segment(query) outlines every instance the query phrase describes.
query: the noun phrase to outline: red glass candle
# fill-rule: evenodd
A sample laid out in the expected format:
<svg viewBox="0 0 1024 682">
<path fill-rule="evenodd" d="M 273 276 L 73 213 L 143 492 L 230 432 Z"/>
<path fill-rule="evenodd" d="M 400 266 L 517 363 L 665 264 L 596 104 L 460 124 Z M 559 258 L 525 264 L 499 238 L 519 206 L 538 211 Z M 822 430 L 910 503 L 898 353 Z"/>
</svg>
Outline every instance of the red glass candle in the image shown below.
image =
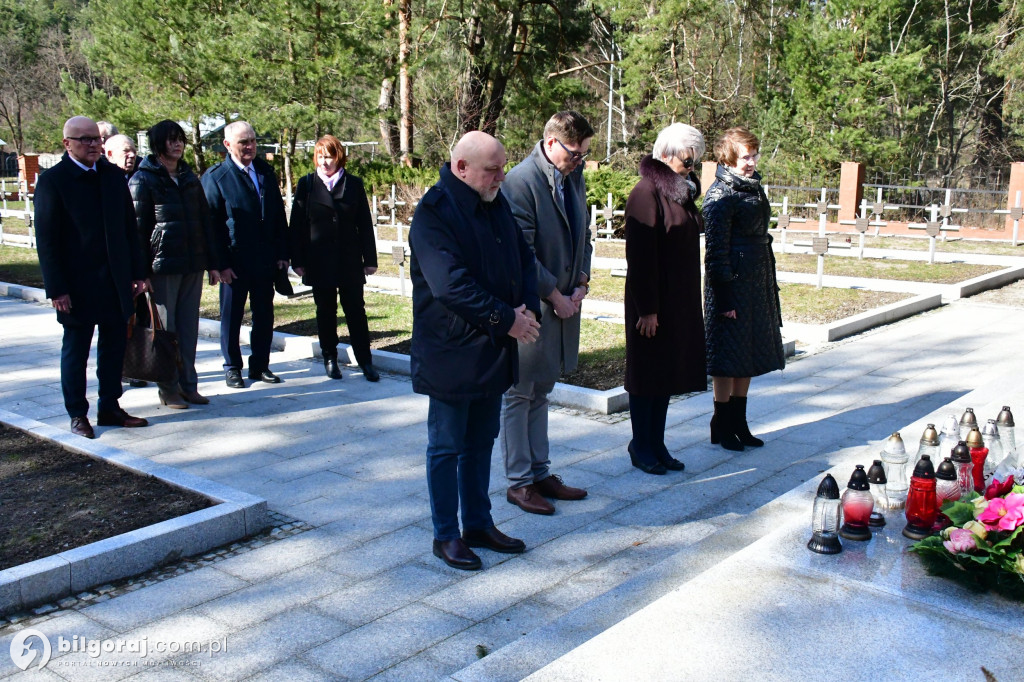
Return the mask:
<svg viewBox="0 0 1024 682">
<path fill-rule="evenodd" d="M 852 540 L 869 540 L 872 536 L 869 526 L 870 517 L 873 509 L 874 501 L 870 489 L 868 478 L 863 465 L 856 465 L 847 488 L 842 497 L 843 524 L 840 529 L 840 537 Z"/>
<path fill-rule="evenodd" d="M 934 469 L 929 455 L 924 455 L 918 462 L 911 479 L 906 509 L 906 517 L 908 522 L 903 532 L 906 537 L 917 540 L 922 539 L 930 535 L 938 514 L 936 507 L 936 482 Z"/>
<path fill-rule="evenodd" d="M 983 492 L 985 488 L 984 465 L 990 449 L 983 447 L 973 447 L 969 449 L 972 462 L 973 485 L 976 492 Z"/>
</svg>

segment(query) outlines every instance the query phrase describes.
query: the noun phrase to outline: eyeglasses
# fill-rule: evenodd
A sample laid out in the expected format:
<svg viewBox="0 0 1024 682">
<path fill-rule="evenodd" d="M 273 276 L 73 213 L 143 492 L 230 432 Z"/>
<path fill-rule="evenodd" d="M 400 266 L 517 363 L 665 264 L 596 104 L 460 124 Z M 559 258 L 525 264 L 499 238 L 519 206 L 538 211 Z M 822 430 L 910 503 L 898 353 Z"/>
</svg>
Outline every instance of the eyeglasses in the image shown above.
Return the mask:
<svg viewBox="0 0 1024 682">
<path fill-rule="evenodd" d="M 679 160 L 685 169 L 689 170 L 693 168 L 695 162 L 693 158 L 680 158 Z"/>
<path fill-rule="evenodd" d="M 556 141 L 570 157 L 573 162 L 578 162 L 583 160 L 589 156 L 589 153 L 582 153 L 578 151 L 574 151 L 565 146 L 561 141 L 555 138 Z"/>
<path fill-rule="evenodd" d="M 92 145 L 102 143 L 102 138 L 97 136 L 81 136 L 77 137 L 68 137 L 65 139 L 73 140 L 77 141 L 84 145 Z"/>
<path fill-rule="evenodd" d="M 761 153 L 754 153 L 756 154 L 740 157 L 739 160 L 745 162 L 754 162 L 754 163 L 758 162 L 761 157 Z"/>
</svg>

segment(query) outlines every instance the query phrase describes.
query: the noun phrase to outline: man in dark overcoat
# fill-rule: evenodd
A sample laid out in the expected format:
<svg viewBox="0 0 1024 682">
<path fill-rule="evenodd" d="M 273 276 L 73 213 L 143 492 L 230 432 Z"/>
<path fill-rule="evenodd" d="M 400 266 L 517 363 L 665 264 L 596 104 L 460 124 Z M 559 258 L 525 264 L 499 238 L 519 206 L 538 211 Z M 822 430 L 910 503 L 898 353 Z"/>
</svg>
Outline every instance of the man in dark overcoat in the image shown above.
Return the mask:
<svg viewBox="0 0 1024 682">
<path fill-rule="evenodd" d="M 537 258 L 538 292 L 541 298 L 541 331 L 538 343 L 520 347 L 520 380 L 505 393 L 501 415 L 502 437 L 501 443 L 509 486 L 506 493 L 507 501 L 530 513 L 552 515 L 556 509 L 548 499 L 579 500 L 587 496 L 587 490 L 565 485 L 559 476 L 550 474 L 548 430 L 548 397 L 560 375 L 577 369 L 582 300 L 587 294 L 592 252 L 585 186 L 582 171 L 594 131 L 586 119 L 575 111 L 561 111 L 552 116 L 544 127 L 543 139 L 536 144 L 530 155 L 510 171 L 501 192 L 507 197 L 515 217 Z"/>
<path fill-rule="evenodd" d="M 287 226 L 284 204 L 276 175 L 269 164 L 258 158 L 255 131 L 246 121 L 236 121 L 224 127 L 224 144 L 230 155 L 226 160 L 210 168 L 201 179 L 211 211 L 212 223 L 219 252 L 226 255 L 227 268 L 211 274 L 211 279 L 220 283 L 220 343 L 224 360 L 225 380 L 228 387 L 243 388 L 240 331 L 247 297 L 252 315 L 248 377 L 252 380 L 274 383 L 282 381 L 268 369 L 273 331 L 274 280 L 279 271 L 288 267 Z"/>
<path fill-rule="evenodd" d="M 501 396 L 518 378 L 518 342 L 535 342 L 539 328 L 540 303 L 537 293 L 535 260 L 500 190 L 506 161 L 505 149 L 494 137 L 475 130 L 465 135 L 453 149 L 451 163 L 440 168 L 440 179 L 418 204 L 410 231 L 413 320 L 411 359 L 413 391 L 429 396 L 427 463 L 427 476 L 434 532 L 433 553 L 451 567 L 467 570 L 480 569 L 481 561 L 469 547 L 482 547 L 505 553 L 523 553 L 526 544 L 501 533 L 494 525 L 488 493 L 491 454 L 498 431 Z M 460 536 L 458 512 L 461 503 L 463 531 Z"/>
<path fill-rule="evenodd" d="M 35 189 L 37 249 L 46 292 L 64 329 L 61 357 L 61 383 L 65 406 L 71 419 L 71 432 L 91 439 L 96 436 L 87 416 L 89 404 L 86 398 L 86 366 L 94 331 L 98 326 L 97 359 L 98 398 L 97 423 L 102 426 L 143 427 L 148 421 L 127 414 L 117 403 L 122 394 L 121 378 L 126 342 L 126 324 L 134 310 L 133 298 L 147 289 L 131 198 L 121 170 L 109 163 L 98 163 L 104 151 L 96 122 L 79 115 L 64 123 L 63 142 L 66 152 L 59 164 L 41 174 Z"/>
</svg>

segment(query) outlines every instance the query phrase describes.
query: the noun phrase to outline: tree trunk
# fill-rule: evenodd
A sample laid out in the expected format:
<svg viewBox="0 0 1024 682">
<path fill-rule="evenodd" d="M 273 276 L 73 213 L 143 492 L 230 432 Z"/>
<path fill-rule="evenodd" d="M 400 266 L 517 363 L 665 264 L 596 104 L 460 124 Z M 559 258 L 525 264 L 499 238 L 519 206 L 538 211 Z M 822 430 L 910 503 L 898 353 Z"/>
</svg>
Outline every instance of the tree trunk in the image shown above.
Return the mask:
<svg viewBox="0 0 1024 682">
<path fill-rule="evenodd" d="M 378 123 L 381 140 L 385 151 L 393 163 L 398 163 L 398 152 L 400 145 L 398 130 L 391 117 L 391 112 L 394 105 L 394 78 L 387 77 L 382 80 L 377 109 L 378 113 Z"/>
<path fill-rule="evenodd" d="M 283 132 L 281 139 L 281 151 L 283 158 L 283 175 L 285 195 L 287 199 L 287 206 L 285 206 L 290 216 L 291 201 L 293 194 L 292 161 L 294 154 L 297 135 L 297 131 L 287 127 Z"/>
<path fill-rule="evenodd" d="M 488 64 L 481 63 L 485 42 L 482 21 L 475 16 L 472 20 L 472 37 L 468 46 L 470 65 L 468 81 L 460 103 L 460 117 L 463 133 L 467 133 L 478 129 L 484 108 L 483 100 L 485 84 L 488 79 L 489 73 Z"/>
<path fill-rule="evenodd" d="M 410 50 L 409 41 L 409 28 L 411 20 L 411 0 L 401 0 L 398 11 L 399 19 L 399 84 L 400 118 L 399 133 L 400 137 L 401 163 L 407 166 L 412 166 L 412 161 L 414 124 L 413 119 L 413 103 L 410 78 L 408 68 L 408 59 Z"/>
<path fill-rule="evenodd" d="M 190 142 L 193 154 L 193 164 L 196 175 L 201 175 L 206 169 L 205 158 L 202 149 L 201 135 L 199 128 L 199 119 L 194 115 L 189 118 L 190 130 Z"/>
</svg>

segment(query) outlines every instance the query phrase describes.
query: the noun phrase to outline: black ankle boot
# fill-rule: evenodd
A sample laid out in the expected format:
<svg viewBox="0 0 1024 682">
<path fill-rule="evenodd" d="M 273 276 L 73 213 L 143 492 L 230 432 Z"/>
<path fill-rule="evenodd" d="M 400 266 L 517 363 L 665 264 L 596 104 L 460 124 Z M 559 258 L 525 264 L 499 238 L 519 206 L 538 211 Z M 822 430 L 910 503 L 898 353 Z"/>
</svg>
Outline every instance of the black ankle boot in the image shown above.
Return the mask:
<svg viewBox="0 0 1024 682">
<path fill-rule="evenodd" d="M 714 406 L 715 411 L 710 424 L 710 435 L 712 444 L 721 444 L 723 448 L 732 451 L 743 451 L 744 447 L 734 430 L 728 403 L 715 401 Z"/>
<path fill-rule="evenodd" d="M 749 429 L 746 418 L 746 413 L 747 397 L 731 396 L 728 406 L 732 413 L 734 429 L 735 433 L 739 440 L 744 446 L 753 447 L 763 447 L 764 441 L 752 435 Z"/>
<path fill-rule="evenodd" d="M 343 378 L 337 360 L 337 356 L 324 356 L 324 364 L 326 375 L 330 378 L 339 380 Z"/>
</svg>

